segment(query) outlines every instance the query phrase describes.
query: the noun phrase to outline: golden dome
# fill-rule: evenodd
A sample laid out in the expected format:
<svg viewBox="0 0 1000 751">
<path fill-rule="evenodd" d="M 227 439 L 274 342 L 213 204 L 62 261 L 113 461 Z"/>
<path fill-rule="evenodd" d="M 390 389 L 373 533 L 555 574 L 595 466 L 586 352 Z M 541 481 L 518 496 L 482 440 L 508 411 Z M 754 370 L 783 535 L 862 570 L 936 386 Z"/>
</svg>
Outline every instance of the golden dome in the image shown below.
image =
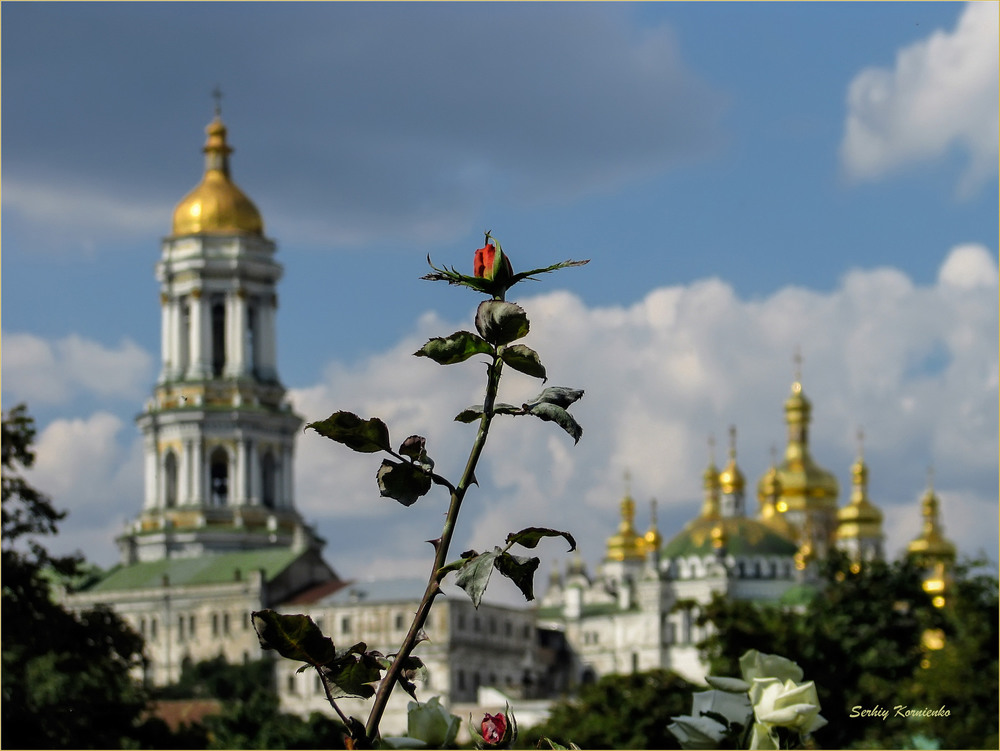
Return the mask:
<svg viewBox="0 0 1000 751">
<path fill-rule="evenodd" d="M 760 507 L 758 518 L 760 522 L 779 534 L 790 539 L 795 539 L 795 530 L 784 515 L 776 509 L 776 504 L 781 494 L 781 484 L 772 450 L 772 462 L 770 467 L 758 484 L 758 499 Z"/>
<path fill-rule="evenodd" d="M 636 560 L 644 558 L 645 548 L 645 538 L 637 533 L 634 526 L 635 501 L 627 494 L 620 505 L 622 519 L 619 525 L 618 532 L 607 540 L 607 554 L 606 559 L 612 561 Z"/>
<path fill-rule="evenodd" d="M 729 460 L 724 470 L 719 474 L 718 481 L 721 492 L 724 494 L 743 493 L 745 486 L 745 477 L 737 465 L 736 460 L 736 452 L 735 443 L 736 431 L 735 427 L 730 427 L 730 437 Z"/>
<path fill-rule="evenodd" d="M 230 179 L 228 156 L 232 151 L 226 140 L 226 128 L 217 111 L 216 116 L 206 129 L 208 137 L 203 150 L 205 154 L 205 172 L 201 181 L 177 206 L 173 214 L 172 235 L 177 236 L 195 234 L 263 234 L 263 221 L 260 213 L 254 204 Z"/>
<path fill-rule="evenodd" d="M 776 479 L 780 481 L 781 493 L 776 505 L 778 511 L 799 510 L 835 507 L 840 485 L 833 474 L 817 465 L 810 455 L 808 445 L 808 429 L 810 421 L 811 404 L 805 395 L 800 380 L 796 378 L 790 395 L 785 401 L 785 411 L 788 430 L 788 441 L 784 460 L 776 471 Z M 765 482 L 762 477 L 758 489 Z"/>
<path fill-rule="evenodd" d="M 956 551 L 955 545 L 944 537 L 939 517 L 939 500 L 933 489 L 930 484 L 921 502 L 924 520 L 922 533 L 908 545 L 908 553 L 929 565 L 935 564 L 939 562 L 950 563 L 955 559 Z"/>
<path fill-rule="evenodd" d="M 657 503 L 655 499 L 651 499 L 651 524 L 644 536 L 646 551 L 658 551 L 662 544 L 663 539 L 658 529 L 657 522 Z"/>
<path fill-rule="evenodd" d="M 837 512 L 838 525 L 836 535 L 837 539 L 882 538 L 883 513 L 867 498 L 867 486 L 868 470 L 863 458 L 860 454 L 851 469 L 853 480 L 853 487 L 850 503 Z"/>
</svg>

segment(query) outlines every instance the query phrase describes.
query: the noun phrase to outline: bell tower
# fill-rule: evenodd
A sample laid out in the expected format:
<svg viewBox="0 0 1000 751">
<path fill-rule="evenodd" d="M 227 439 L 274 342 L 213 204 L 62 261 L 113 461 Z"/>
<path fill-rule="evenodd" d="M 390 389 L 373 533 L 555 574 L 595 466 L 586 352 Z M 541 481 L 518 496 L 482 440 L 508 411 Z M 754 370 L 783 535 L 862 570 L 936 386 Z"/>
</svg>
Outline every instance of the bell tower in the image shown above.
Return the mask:
<svg viewBox="0 0 1000 751">
<path fill-rule="evenodd" d="M 143 510 L 118 542 L 125 563 L 281 546 L 317 548 L 322 544 L 303 523 L 295 508 L 293 481 L 294 436 L 303 422 L 292 410 L 277 373 L 275 319 L 277 307 L 276 287 L 283 269 L 275 260 L 276 244 L 265 236 L 263 218 L 255 205 L 230 178 L 230 148 L 217 96 L 215 116 L 206 128 L 205 167 L 201 182 L 177 205 L 155 272 L 160 285 L 162 366 L 152 397 L 137 422 L 144 438 L 145 482 Z"/>
</svg>

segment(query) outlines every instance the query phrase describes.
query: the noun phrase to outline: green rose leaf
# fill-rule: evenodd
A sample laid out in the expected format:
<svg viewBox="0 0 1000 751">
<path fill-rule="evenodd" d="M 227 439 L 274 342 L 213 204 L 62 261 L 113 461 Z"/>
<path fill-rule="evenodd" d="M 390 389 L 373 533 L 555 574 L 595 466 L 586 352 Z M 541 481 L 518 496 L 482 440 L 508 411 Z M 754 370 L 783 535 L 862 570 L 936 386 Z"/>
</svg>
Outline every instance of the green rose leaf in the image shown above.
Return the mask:
<svg viewBox="0 0 1000 751">
<path fill-rule="evenodd" d="M 475 320 L 477 329 L 484 339 L 494 345 L 505 345 L 525 336 L 529 330 L 529 322 L 525 311 L 519 306 L 513 303 L 497 300 L 486 300 L 479 304 Z"/>
<path fill-rule="evenodd" d="M 326 664 L 336 658 L 336 651 L 332 640 L 324 635 L 312 620 L 306 615 L 294 615 L 280 614 L 270 609 L 252 612 L 251 618 L 261 646 L 264 650 L 274 650 L 284 657 L 305 662 L 318 667 Z"/>
<path fill-rule="evenodd" d="M 465 423 L 471 423 L 481 418 L 483 414 L 483 406 L 474 405 L 467 408 L 457 415 L 453 420 Z M 515 415 L 524 414 L 524 410 L 506 403 L 496 403 L 493 410 L 494 414 L 502 414 Z"/>
<path fill-rule="evenodd" d="M 515 543 L 528 548 L 535 548 L 540 540 L 545 537 L 556 537 L 560 536 L 566 539 L 570 546 L 569 553 L 576 549 L 576 543 L 574 537 L 569 533 L 548 528 L 530 527 L 515 533 L 508 534 L 506 541 L 508 544 Z"/>
<path fill-rule="evenodd" d="M 478 609 L 494 566 L 494 561 L 501 552 L 499 548 L 495 548 L 494 551 L 479 554 L 467 559 L 458 572 L 455 583 L 469 595 L 474 605 Z"/>
<path fill-rule="evenodd" d="M 546 380 L 546 371 L 536 351 L 522 344 L 516 344 L 504 348 L 499 352 L 503 362 L 518 371 L 528 375 Z"/>
<path fill-rule="evenodd" d="M 565 409 L 578 400 L 584 395 L 584 391 L 562 387 L 548 387 L 532 400 L 523 404 L 523 409 L 528 410 L 540 404 L 545 403 L 551 404 Z"/>
<path fill-rule="evenodd" d="M 534 574 L 540 562 L 539 557 L 528 558 L 514 555 L 505 551 L 495 559 L 495 566 L 500 573 L 512 581 L 521 591 L 529 602 L 534 599 L 533 588 L 533 580 Z"/>
<path fill-rule="evenodd" d="M 462 362 L 477 354 L 492 354 L 492 348 L 487 341 L 473 333 L 466 331 L 458 331 L 447 337 L 436 337 L 429 340 L 413 355 L 427 357 L 442 365 L 452 364 Z"/>
<path fill-rule="evenodd" d="M 380 680 L 383 666 L 379 659 L 380 653 L 367 651 L 366 643 L 358 643 L 338 654 L 334 660 L 320 668 L 321 675 L 333 699 L 347 697 L 368 698 L 374 695 L 374 688 L 371 684 Z"/>
<path fill-rule="evenodd" d="M 431 475 L 417 464 L 399 463 L 384 459 L 376 475 L 381 496 L 393 498 L 405 506 L 410 506 L 429 491 L 432 483 Z"/>
<path fill-rule="evenodd" d="M 561 407 L 548 403 L 543 402 L 532 407 L 528 410 L 528 413 L 536 416 L 545 421 L 554 421 L 578 442 L 583 433 L 583 429 L 569 413 Z"/>
<path fill-rule="evenodd" d="M 307 424 L 305 428 L 312 428 L 321 435 L 343 444 L 357 452 L 372 453 L 379 451 L 390 451 L 388 427 L 378 418 L 364 420 L 349 411 L 337 411 L 324 420 Z"/>
</svg>

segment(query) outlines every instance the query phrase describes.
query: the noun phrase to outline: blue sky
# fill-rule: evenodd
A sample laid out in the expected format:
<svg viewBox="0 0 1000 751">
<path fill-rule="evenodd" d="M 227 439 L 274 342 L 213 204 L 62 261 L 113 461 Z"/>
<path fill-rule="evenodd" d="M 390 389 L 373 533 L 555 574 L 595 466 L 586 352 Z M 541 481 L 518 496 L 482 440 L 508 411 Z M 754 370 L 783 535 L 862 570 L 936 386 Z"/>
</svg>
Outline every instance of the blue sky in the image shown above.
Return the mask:
<svg viewBox="0 0 1000 751">
<path fill-rule="evenodd" d="M 436 262 L 467 267 L 485 229 L 492 229 L 521 268 L 574 257 L 593 261 L 530 288 L 535 344 L 557 382 L 588 389 L 577 411 L 587 433 L 575 450 L 559 434 L 520 424 L 498 431 L 463 542 L 486 547 L 500 525 L 577 526 L 586 559 L 596 565 L 615 524 L 625 469 L 640 502 L 657 497 L 667 538 L 698 510 L 707 436 L 738 425 L 740 462 L 752 489 L 784 435 L 781 407 L 792 378 L 792 352 L 801 347 L 806 392 L 814 402 L 813 455 L 839 477 L 846 500 L 858 428 L 864 427 L 873 501 L 884 507 L 891 551 L 920 530 L 916 506 L 932 464 L 949 534 L 971 553 L 997 548 L 997 4 L 897 3 L 328 4 L 324 3 L 5 3 L 2 10 L 3 404 L 26 400 L 40 423 L 37 482 L 72 512 L 59 543 L 107 565 L 116 557 L 110 539 L 141 504 L 141 454 L 133 418 L 150 392 L 159 364 L 159 304 L 153 268 L 175 204 L 198 181 L 213 86 L 221 86 L 235 181 L 257 202 L 285 269 L 278 322 L 280 372 L 301 414 L 313 420 L 339 408 L 383 413 L 396 433 L 421 432 L 457 458 L 471 437 L 446 419 L 476 395 L 478 369 L 446 373 L 407 357 L 423 339 L 469 326 L 473 295 L 419 281 L 429 252 Z M 299 442 L 298 505 L 330 541 L 328 557 L 344 575 L 381 574 L 420 559 L 440 512 L 432 503 L 404 510 L 371 495 L 373 467 L 304 436 Z"/>
</svg>

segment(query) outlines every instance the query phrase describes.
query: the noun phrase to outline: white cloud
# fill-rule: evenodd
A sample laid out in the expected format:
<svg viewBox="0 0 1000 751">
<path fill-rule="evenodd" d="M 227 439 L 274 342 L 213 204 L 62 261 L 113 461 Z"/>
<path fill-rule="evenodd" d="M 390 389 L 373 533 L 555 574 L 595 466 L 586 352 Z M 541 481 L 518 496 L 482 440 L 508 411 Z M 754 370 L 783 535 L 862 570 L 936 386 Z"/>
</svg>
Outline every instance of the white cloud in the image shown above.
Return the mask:
<svg viewBox="0 0 1000 751">
<path fill-rule="evenodd" d="M 4 392 L 4 401 L 17 402 L 25 401 L 34 406 L 66 403 L 81 394 L 125 400 L 137 405 L 147 392 L 152 377 L 153 361 L 151 355 L 132 341 L 125 339 L 114 349 L 75 334 L 56 340 L 50 340 L 31 334 L 5 332 L 2 337 Z"/>
<path fill-rule="evenodd" d="M 35 446 L 36 462 L 26 476 L 32 485 L 53 499 L 55 507 L 70 513 L 59 526 L 60 534 L 45 544 L 53 552 L 66 553 L 81 549 L 89 560 L 106 566 L 116 562 L 117 554 L 113 540 L 121 531 L 124 520 L 138 513 L 142 504 L 142 476 L 141 441 L 121 418 L 106 411 L 98 411 L 86 418 L 54 420 L 39 432 Z"/>
<path fill-rule="evenodd" d="M 851 271 L 831 293 L 789 287 L 761 300 L 743 301 L 726 282 L 714 279 L 654 291 L 630 307 L 589 308 L 569 292 L 556 292 L 522 300 L 533 324 L 527 343 L 539 351 L 554 384 L 585 388 L 586 396 L 571 409 L 586 431 L 579 446 L 550 423 L 524 418 L 498 420 L 477 474 L 481 484 L 469 492 L 456 550 L 497 545 L 508 532 L 531 524 L 569 530 L 580 540 L 585 558 L 593 565 L 602 558 L 605 539 L 615 530 L 626 470 L 630 471 L 633 495 L 640 501 L 639 525 L 648 523 L 647 499 L 658 498 L 662 533 L 668 538 L 699 509 L 709 433 L 718 436 L 717 463 L 725 460 L 724 435 L 730 423 L 738 427 L 738 459 L 748 479 L 748 509 L 756 509 L 755 486 L 770 461 L 770 447 L 786 445 L 782 406 L 793 376 L 792 352 L 802 346 L 805 388 L 814 405 L 811 443 L 815 460 L 841 478 L 842 499 L 847 497 L 858 426 L 865 429 L 872 499 L 887 511 L 888 550 L 897 551 L 919 530 L 919 505 L 928 465 L 934 465 L 946 529 L 966 552 L 996 552 L 996 543 L 982 529 L 996 530 L 995 480 L 997 465 L 997 290 L 981 281 L 996 273 L 995 259 L 984 247 L 954 247 L 942 264 L 939 284 L 925 288 L 892 268 Z M 449 422 L 451 416 L 476 398 L 483 372 L 471 364 L 443 367 L 409 356 L 426 338 L 472 325 L 425 316 L 412 337 L 355 367 L 332 366 L 322 384 L 296 392 L 298 409 L 313 420 L 341 408 L 384 417 L 397 442 L 413 431 L 426 435 L 440 471 L 453 479 L 461 467 L 475 429 Z M 300 443 L 298 491 L 301 505 L 330 532 L 330 559 L 346 558 L 364 574 L 369 554 L 381 573 L 387 569 L 385 544 L 409 567 L 439 530 L 445 501 L 435 492 L 406 510 L 378 496 L 373 475 L 379 461 L 307 435 Z M 540 385 L 515 374 L 502 400 L 518 403 Z M 369 517 L 371 526 L 338 535 L 344 517 Z M 560 557 L 563 550 L 555 542 L 538 550 L 544 559 Z M 981 523 L 969 526 L 964 514 L 974 512 Z"/>
<path fill-rule="evenodd" d="M 959 187 L 963 193 L 973 190 L 996 172 L 998 151 L 997 134 L 1000 123 L 998 96 L 998 5 L 994 2 L 974 2 L 966 4 L 953 31 L 936 30 L 930 37 L 898 51 L 894 69 L 873 67 L 862 70 L 850 84 L 847 98 L 848 112 L 840 156 L 849 176 L 863 180 L 877 179 L 907 164 L 938 158 L 957 145 L 967 152 L 969 160 Z"/>
<path fill-rule="evenodd" d="M 967 244 L 955 247 L 940 269 L 938 277 L 939 283 L 961 290 L 972 289 L 979 287 L 995 287 L 998 283 L 998 264 L 985 248 L 976 244 Z"/>
<path fill-rule="evenodd" d="M 885 509 L 889 551 L 899 551 L 919 529 L 919 505 L 928 466 L 933 466 L 946 530 L 964 552 L 997 554 L 997 285 L 981 282 L 997 273 L 995 256 L 983 247 L 964 245 L 953 248 L 941 264 L 938 283 L 922 287 L 895 269 L 853 270 L 829 293 L 789 287 L 763 299 L 742 300 L 726 282 L 715 279 L 655 290 L 630 306 L 587 307 L 577 296 L 563 290 L 523 299 L 533 327 L 525 342 L 539 351 L 553 384 L 585 388 L 586 394 L 571 410 L 585 429 L 579 445 L 554 425 L 529 418 L 498 418 L 465 504 L 453 552 L 499 544 L 508 532 L 532 525 L 572 531 L 591 566 L 602 558 L 607 537 L 614 532 L 627 469 L 641 527 L 647 525 L 649 498 L 658 499 L 661 531 L 668 539 L 700 509 L 708 434 L 717 436 L 716 462 L 724 462 L 727 426 L 738 426 L 738 460 L 748 480 L 748 509 L 756 509 L 755 484 L 768 467 L 771 446 L 784 449 L 786 430 L 781 409 L 793 376 L 792 352 L 802 347 L 805 391 L 813 403 L 811 445 L 816 461 L 838 475 L 846 499 L 857 428 L 863 426 L 872 500 Z M 353 364 L 331 363 L 320 382 L 291 392 L 297 411 L 312 422 L 340 409 L 385 419 L 395 445 L 414 432 L 425 436 L 440 473 L 454 480 L 462 470 L 476 427 L 453 422 L 452 416 L 479 397 L 485 370 L 474 360 L 447 368 L 411 354 L 429 337 L 473 326 L 469 321 L 447 321 L 432 313 L 418 318 L 414 331 L 390 349 Z M 439 536 L 447 500 L 438 488 L 409 509 L 379 496 L 374 477 L 381 457 L 358 454 L 308 431 L 298 438 L 296 488 L 299 508 L 328 541 L 327 558 L 342 576 L 353 578 L 414 570 L 415 561 L 429 560 L 427 540 Z M 72 513 L 62 526 L 59 549 L 83 547 L 88 556 L 107 564 L 114 560 L 111 538 L 141 507 L 141 442 L 123 419 L 99 410 L 84 419 L 55 421 L 40 431 L 34 482 Z M 511 372 L 502 387 L 501 400 L 519 403 L 542 387 L 536 380 Z M 545 541 L 537 551 L 545 562 L 564 559 L 562 541 Z M 106 353 L 94 347 L 84 350 L 99 362 Z"/>
<path fill-rule="evenodd" d="M 65 177 L 58 181 L 46 182 L 13 176 L 4 180 L 4 209 L 13 212 L 49 236 L 52 242 L 74 249 L 83 246 L 91 256 L 94 250 L 92 236 L 112 231 L 122 235 L 148 236 L 166 232 L 169 228 L 164 218 L 170 216 L 171 206 L 155 203 L 142 204 L 134 195 L 127 193 L 117 195 L 101 191 L 91 183 L 83 185 L 68 184 Z"/>
</svg>

